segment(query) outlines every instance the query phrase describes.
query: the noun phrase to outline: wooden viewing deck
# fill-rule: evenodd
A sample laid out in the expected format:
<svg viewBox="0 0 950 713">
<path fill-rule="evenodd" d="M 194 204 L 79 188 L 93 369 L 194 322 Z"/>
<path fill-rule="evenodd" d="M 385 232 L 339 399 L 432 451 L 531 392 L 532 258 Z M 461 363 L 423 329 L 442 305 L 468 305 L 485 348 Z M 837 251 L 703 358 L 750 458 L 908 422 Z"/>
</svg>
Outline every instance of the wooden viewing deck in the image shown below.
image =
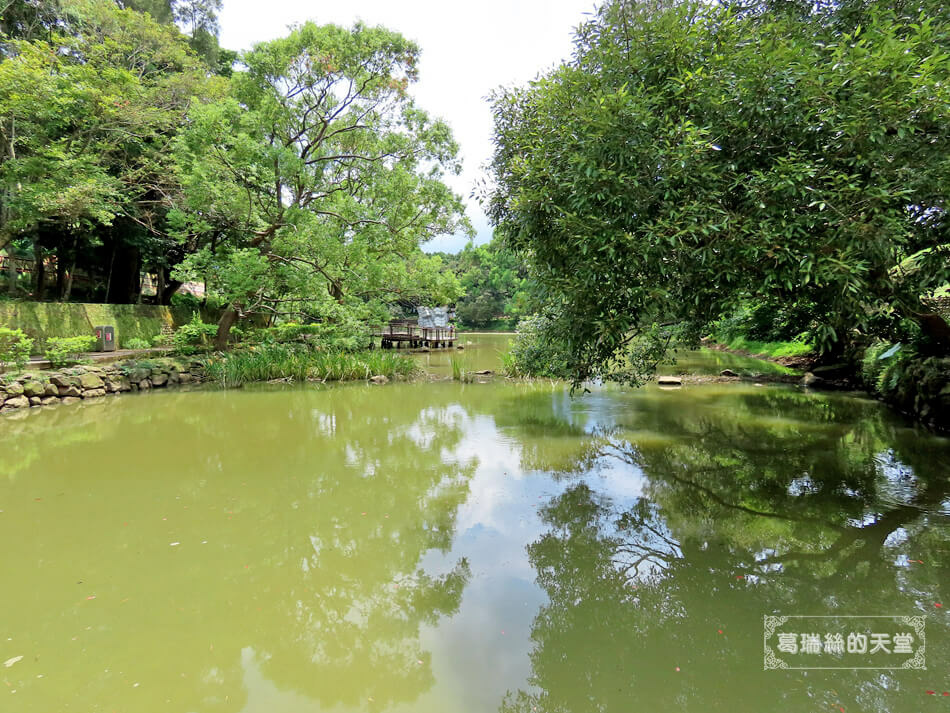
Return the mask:
<svg viewBox="0 0 950 713">
<path fill-rule="evenodd" d="M 377 334 L 381 339 L 381 345 L 383 349 L 400 348 L 404 346 L 408 348 L 422 347 L 439 348 L 452 348 L 457 337 L 454 326 L 440 327 L 420 327 L 416 322 L 408 320 L 394 320 L 380 330 Z"/>
</svg>

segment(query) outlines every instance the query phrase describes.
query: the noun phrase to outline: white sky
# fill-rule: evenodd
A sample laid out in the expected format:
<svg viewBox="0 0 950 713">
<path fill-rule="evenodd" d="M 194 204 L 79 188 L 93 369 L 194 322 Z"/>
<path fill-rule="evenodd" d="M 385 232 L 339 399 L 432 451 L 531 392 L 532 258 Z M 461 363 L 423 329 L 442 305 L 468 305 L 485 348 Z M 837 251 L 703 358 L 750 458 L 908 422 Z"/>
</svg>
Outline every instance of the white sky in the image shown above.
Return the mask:
<svg viewBox="0 0 950 713">
<path fill-rule="evenodd" d="M 593 11 L 595 0 L 483 0 L 479 2 L 461 2 L 457 0 L 344 0 L 308 2 L 304 0 L 224 0 L 220 21 L 222 46 L 232 49 L 249 49 L 253 44 L 285 35 L 288 25 L 311 20 L 321 24 L 334 23 L 350 27 L 358 18 L 372 25 L 384 25 L 417 42 L 421 48 L 420 79 L 412 91 L 422 109 L 447 120 L 460 144 L 464 168 L 461 176 L 450 181 L 455 190 L 466 199 L 468 214 L 478 233 L 475 242 L 481 244 L 491 239 L 491 227 L 475 199 L 469 197 L 482 168 L 491 155 L 492 118 L 485 97 L 499 85 L 520 85 L 571 54 L 573 29 L 584 20 L 584 13 Z M 425 249 L 455 252 L 465 245 L 465 236 L 447 236 L 431 241 Z"/>
</svg>

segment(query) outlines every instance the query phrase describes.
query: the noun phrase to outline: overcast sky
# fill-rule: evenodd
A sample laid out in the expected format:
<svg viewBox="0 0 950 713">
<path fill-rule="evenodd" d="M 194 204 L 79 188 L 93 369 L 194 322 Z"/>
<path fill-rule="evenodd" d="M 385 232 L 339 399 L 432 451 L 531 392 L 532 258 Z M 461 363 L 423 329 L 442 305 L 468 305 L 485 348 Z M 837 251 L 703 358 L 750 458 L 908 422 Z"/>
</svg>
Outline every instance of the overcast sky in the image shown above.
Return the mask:
<svg viewBox="0 0 950 713">
<path fill-rule="evenodd" d="M 454 0 L 314 0 L 224 0 L 220 21 L 222 47 L 241 50 L 285 34 L 289 25 L 310 20 L 349 26 L 359 19 L 373 25 L 384 25 L 417 42 L 421 46 L 420 80 L 412 90 L 421 108 L 448 121 L 461 148 L 465 171 L 451 184 L 466 200 L 469 216 L 478 232 L 476 243 L 488 242 L 492 230 L 475 200 L 469 196 L 482 167 L 491 155 L 492 120 L 485 97 L 499 85 L 523 84 L 571 53 L 572 30 L 584 20 L 584 13 L 593 11 L 595 0 L 482 0 L 474 3 Z M 456 252 L 466 243 L 464 236 L 446 236 L 430 242 L 425 249 Z"/>
</svg>

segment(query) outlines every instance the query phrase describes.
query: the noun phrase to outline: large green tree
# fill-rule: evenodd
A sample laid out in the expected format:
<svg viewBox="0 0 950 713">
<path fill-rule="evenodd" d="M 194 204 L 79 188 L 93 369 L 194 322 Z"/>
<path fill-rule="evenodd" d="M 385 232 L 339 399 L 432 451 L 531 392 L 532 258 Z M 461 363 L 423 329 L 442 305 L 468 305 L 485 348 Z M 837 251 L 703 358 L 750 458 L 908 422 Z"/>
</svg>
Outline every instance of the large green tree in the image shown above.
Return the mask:
<svg viewBox="0 0 950 713">
<path fill-rule="evenodd" d="M 224 348 L 231 326 L 245 314 L 264 313 L 337 319 L 341 310 L 358 310 L 363 318 L 380 314 L 382 304 L 401 299 L 453 300 L 459 292 L 455 279 L 440 271 L 439 259 L 424 256 L 418 246 L 435 235 L 453 232 L 466 225 L 461 201 L 443 182 L 444 171 L 457 171 L 457 147 L 446 124 L 429 118 L 412 100 L 407 89 L 417 75 L 418 47 L 392 31 L 358 24 L 351 29 L 307 23 L 280 40 L 259 44 L 241 57 L 244 70 L 233 75 L 231 95 L 224 100 L 195 108 L 175 150 L 188 197 L 187 209 L 179 213 L 182 239 L 216 235 L 182 265 L 179 276 L 203 276 L 224 295 L 229 305 L 219 324 L 217 347 Z"/>
<path fill-rule="evenodd" d="M 911 335 L 925 351 L 950 351 L 950 326 L 921 302 L 921 297 L 947 281 L 950 232 L 945 203 L 950 192 L 950 56 L 946 51 L 950 24 L 934 2 L 919 11 L 894 13 L 882 3 L 855 3 L 788 12 L 792 4 L 758 3 L 746 8 L 616 1 L 606 3 L 577 34 L 575 58 L 524 88 L 501 92 L 495 97 L 496 147 L 490 213 L 502 236 L 531 261 L 550 312 L 550 335 L 565 348 L 576 379 L 622 374 L 630 344 L 645 336 L 661 351 L 670 335 L 662 325 L 681 324 L 684 335 L 694 340 L 718 317 L 753 299 L 775 305 L 807 304 L 812 336 L 824 351 L 835 351 L 854 339 Z"/>
<path fill-rule="evenodd" d="M 119 8 L 105 0 L 74 0 L 56 4 L 60 13 L 43 24 L 47 35 L 7 41 L 7 55 L 0 63 L 0 183 L 4 192 L 0 214 L 0 249 L 13 240 L 30 243 L 36 258 L 34 298 L 43 298 L 45 257 L 55 254 L 60 297 L 69 297 L 65 277 L 78 262 L 91 274 L 103 274 L 105 299 L 117 302 L 134 301 L 139 291 L 139 274 L 146 259 L 161 263 L 172 242 L 164 227 L 164 212 L 180 190 L 170 162 L 169 144 L 195 96 L 212 96 L 219 91 L 176 28 L 158 24 L 145 14 Z"/>
</svg>

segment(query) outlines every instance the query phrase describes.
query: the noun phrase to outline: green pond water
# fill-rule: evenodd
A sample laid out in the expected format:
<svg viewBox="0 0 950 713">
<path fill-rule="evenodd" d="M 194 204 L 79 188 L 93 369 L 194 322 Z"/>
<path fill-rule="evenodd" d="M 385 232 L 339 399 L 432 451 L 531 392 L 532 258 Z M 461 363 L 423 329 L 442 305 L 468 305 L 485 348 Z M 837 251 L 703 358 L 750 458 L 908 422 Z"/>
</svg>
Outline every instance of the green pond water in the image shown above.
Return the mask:
<svg viewBox="0 0 950 713">
<path fill-rule="evenodd" d="M 507 382 L 496 376 L 491 383 L 461 384 L 446 380 L 414 384 L 256 387 L 226 392 L 209 389 L 122 396 L 0 418 L 0 711 L 307 713 L 320 711 L 467 712 L 907 712 L 950 711 L 950 442 L 914 428 L 868 398 L 746 383 L 688 386 L 678 390 L 600 388 L 572 399 L 561 384 Z M 872 661 L 874 670 L 764 670 L 764 615 L 920 616 L 926 627 L 926 669 L 892 670 L 908 656 L 783 655 L 787 664 L 829 667 Z M 469 336 L 464 358 L 493 369 L 507 336 Z M 449 351 L 418 356 L 436 377 L 450 373 Z M 723 355 L 700 353 L 688 357 L 691 369 L 716 373 Z M 824 625 L 792 619 L 785 629 L 810 632 Z"/>
</svg>

